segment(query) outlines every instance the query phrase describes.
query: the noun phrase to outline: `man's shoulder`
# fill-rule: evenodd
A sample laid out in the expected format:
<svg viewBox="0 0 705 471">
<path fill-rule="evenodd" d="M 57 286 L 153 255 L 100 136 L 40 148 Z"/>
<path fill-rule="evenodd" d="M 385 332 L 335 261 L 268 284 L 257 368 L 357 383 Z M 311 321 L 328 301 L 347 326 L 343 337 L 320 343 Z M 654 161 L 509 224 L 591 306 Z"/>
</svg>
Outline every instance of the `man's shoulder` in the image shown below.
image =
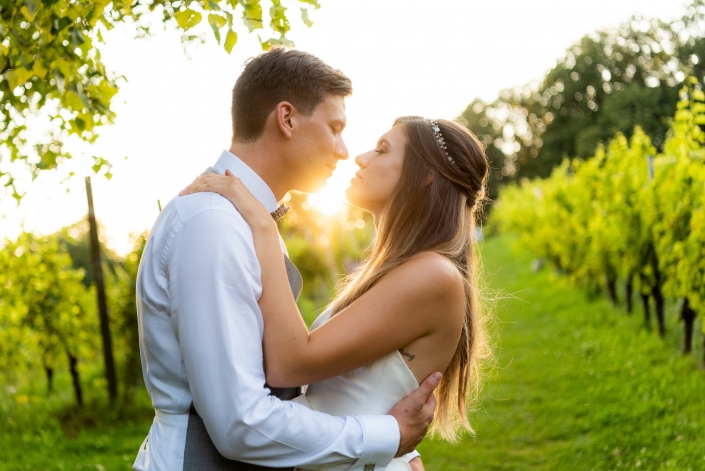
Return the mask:
<svg viewBox="0 0 705 471">
<path fill-rule="evenodd" d="M 165 208 L 176 212 L 181 222 L 185 223 L 191 219 L 207 212 L 213 212 L 214 217 L 221 217 L 225 219 L 232 219 L 234 215 L 236 220 L 244 220 L 230 201 L 216 193 L 204 192 L 175 197 Z"/>
<path fill-rule="evenodd" d="M 248 224 L 232 204 L 225 198 L 215 193 L 204 193 L 195 194 L 175 197 L 164 207 L 157 220 L 150 235 L 157 245 L 169 246 L 176 236 L 187 228 L 193 234 L 203 232 L 202 236 L 212 241 L 217 240 L 218 236 L 227 234 L 228 238 L 232 238 L 235 234 L 239 234 L 247 241 L 251 240 L 251 231 Z"/>
</svg>

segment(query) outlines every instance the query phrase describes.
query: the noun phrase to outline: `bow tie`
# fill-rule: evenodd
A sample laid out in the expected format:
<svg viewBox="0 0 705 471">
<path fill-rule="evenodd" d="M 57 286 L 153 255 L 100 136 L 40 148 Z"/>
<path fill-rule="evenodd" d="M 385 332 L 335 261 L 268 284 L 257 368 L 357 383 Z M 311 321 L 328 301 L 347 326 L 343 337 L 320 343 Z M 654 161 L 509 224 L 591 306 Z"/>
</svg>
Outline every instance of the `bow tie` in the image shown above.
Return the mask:
<svg viewBox="0 0 705 471">
<path fill-rule="evenodd" d="M 290 209 L 286 204 L 281 204 L 274 212 L 270 213 L 275 222 L 279 221 L 279 220 L 285 216 Z"/>
</svg>

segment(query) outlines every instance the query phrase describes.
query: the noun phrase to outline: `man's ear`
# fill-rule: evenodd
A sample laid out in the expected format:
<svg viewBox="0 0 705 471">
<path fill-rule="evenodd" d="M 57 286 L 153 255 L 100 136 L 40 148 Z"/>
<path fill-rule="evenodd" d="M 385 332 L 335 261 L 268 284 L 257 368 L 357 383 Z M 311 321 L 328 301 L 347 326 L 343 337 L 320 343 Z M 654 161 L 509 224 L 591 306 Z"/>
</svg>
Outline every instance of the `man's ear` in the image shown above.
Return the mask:
<svg viewBox="0 0 705 471">
<path fill-rule="evenodd" d="M 288 138 L 292 138 L 294 126 L 293 117 L 296 113 L 296 109 L 290 102 L 283 101 L 278 104 L 274 110 L 276 123 L 280 131 Z"/>
</svg>

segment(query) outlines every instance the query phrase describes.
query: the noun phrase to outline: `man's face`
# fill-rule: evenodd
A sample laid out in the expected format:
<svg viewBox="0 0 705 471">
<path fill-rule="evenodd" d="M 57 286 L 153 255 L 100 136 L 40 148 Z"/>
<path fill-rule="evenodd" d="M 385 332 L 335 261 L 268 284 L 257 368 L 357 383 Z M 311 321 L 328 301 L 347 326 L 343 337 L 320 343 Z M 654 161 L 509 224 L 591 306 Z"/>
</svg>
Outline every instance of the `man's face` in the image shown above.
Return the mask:
<svg viewBox="0 0 705 471">
<path fill-rule="evenodd" d="M 288 154 L 288 167 L 291 172 L 293 189 L 305 192 L 314 192 L 323 188 L 327 179 L 331 176 L 339 160 L 344 160 L 348 158 L 348 151 L 342 137 L 342 132 L 346 125 L 345 104 L 343 96 L 335 95 L 326 95 L 325 99 L 317 106 L 311 116 L 299 115 L 293 137 Z"/>
</svg>

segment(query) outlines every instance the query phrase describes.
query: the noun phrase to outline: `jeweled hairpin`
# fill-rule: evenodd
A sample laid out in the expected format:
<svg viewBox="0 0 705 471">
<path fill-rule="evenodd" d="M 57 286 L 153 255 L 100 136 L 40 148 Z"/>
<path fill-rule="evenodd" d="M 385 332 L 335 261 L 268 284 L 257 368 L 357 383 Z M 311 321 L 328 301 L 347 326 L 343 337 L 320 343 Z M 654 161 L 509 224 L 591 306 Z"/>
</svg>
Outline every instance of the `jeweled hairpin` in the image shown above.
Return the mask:
<svg viewBox="0 0 705 471">
<path fill-rule="evenodd" d="M 455 163 L 452 157 L 447 153 L 447 147 L 439 126 L 435 119 L 431 119 L 429 122 L 434 133 L 436 139 L 441 149 L 444 153 L 450 163 L 454 164 Z"/>
</svg>

